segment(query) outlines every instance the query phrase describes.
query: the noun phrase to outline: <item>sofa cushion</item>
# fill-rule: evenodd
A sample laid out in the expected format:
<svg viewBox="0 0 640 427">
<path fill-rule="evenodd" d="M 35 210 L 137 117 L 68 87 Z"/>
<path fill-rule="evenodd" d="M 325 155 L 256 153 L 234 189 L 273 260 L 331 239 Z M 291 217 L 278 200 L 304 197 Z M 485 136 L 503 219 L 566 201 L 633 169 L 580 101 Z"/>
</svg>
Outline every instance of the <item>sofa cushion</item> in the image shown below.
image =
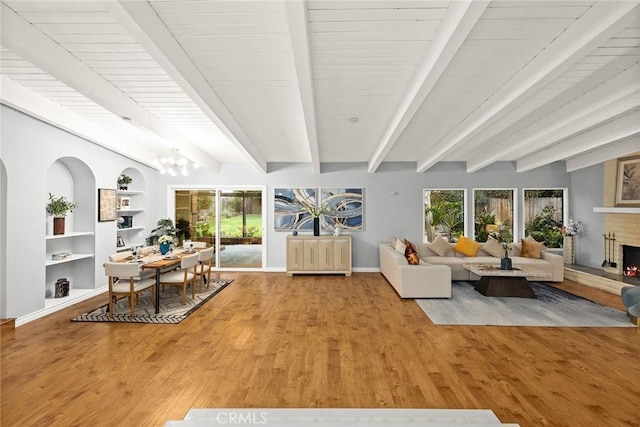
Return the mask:
<svg viewBox="0 0 640 427">
<path fill-rule="evenodd" d="M 544 242 L 538 242 L 533 236 L 529 235 L 524 239 L 526 240 L 533 243 L 542 243 L 541 253 L 547 250 L 548 249 L 544 244 Z"/>
<path fill-rule="evenodd" d="M 428 245 L 431 250 L 436 253 L 440 256 L 444 256 L 448 253 L 453 249 L 452 245 L 439 235 L 438 234 L 434 240 L 428 244 Z"/>
<path fill-rule="evenodd" d="M 420 263 L 420 259 L 417 253 L 415 245 L 414 245 L 409 241 L 405 240 L 406 245 L 405 252 L 405 257 L 410 265 L 419 265 Z"/>
<path fill-rule="evenodd" d="M 482 250 L 488 254 L 494 257 L 501 258 L 504 256 L 505 250 L 502 246 L 497 240 L 492 237 L 489 237 L 486 243 L 483 245 Z"/>
<path fill-rule="evenodd" d="M 460 236 L 454 248 L 458 252 L 469 257 L 474 257 L 482 245 L 481 244 L 471 240 L 464 236 Z"/>
<path fill-rule="evenodd" d="M 404 255 L 405 251 L 406 245 L 402 239 L 397 239 L 394 248 L 395 250 Z"/>
<path fill-rule="evenodd" d="M 521 251 L 520 255 L 521 257 L 538 259 L 541 258 L 541 254 L 543 245 L 544 244 L 536 241 L 532 242 L 523 238 L 521 241 Z"/>
</svg>

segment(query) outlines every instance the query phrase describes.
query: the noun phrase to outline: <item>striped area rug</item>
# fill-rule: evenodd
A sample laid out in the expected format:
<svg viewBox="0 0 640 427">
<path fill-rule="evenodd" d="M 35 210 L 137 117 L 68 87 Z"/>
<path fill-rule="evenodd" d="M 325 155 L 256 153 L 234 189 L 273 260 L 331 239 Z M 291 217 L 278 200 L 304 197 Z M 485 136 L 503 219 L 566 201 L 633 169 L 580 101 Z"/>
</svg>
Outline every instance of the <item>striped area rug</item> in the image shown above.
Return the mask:
<svg viewBox="0 0 640 427">
<path fill-rule="evenodd" d="M 174 288 L 173 295 L 170 295 L 170 287 L 166 286 L 160 297 L 160 312 L 156 315 L 150 292 L 141 293 L 135 309 L 135 316 L 131 316 L 128 298 L 121 298 L 115 306 L 114 317 L 109 316 L 107 304 L 71 319 L 78 322 L 115 322 L 138 323 L 173 324 L 179 323 L 234 281 L 231 279 L 211 279 L 208 289 L 204 288 L 200 291 L 196 290 L 195 298 L 191 300 L 191 289 L 187 289 L 186 305 L 182 305 L 181 290 Z"/>
</svg>

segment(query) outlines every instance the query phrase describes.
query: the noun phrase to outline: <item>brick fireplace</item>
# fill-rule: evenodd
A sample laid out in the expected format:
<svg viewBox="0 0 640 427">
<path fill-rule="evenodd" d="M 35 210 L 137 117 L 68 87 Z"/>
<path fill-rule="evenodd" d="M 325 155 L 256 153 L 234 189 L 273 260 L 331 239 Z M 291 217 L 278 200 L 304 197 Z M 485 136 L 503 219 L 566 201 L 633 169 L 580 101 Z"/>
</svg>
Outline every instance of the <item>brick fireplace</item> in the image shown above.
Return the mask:
<svg viewBox="0 0 640 427">
<path fill-rule="evenodd" d="M 603 269 L 586 267 L 581 269 L 565 266 L 565 279 L 603 290 L 615 294 L 619 295 L 622 287 L 638 283 L 637 278 L 623 277 L 623 247 L 640 247 L 640 213 L 621 213 L 616 208 L 612 212 L 603 213 L 603 229 L 606 235 L 615 233 L 615 239 L 613 243 L 613 254 L 612 261 L 616 262 L 616 267 L 605 266 Z M 604 162 L 603 203 L 602 208 L 614 208 L 615 204 L 616 179 L 617 171 L 617 159 Z"/>
<path fill-rule="evenodd" d="M 626 276 L 640 277 L 640 247 L 636 246 L 626 245 L 622 245 L 622 253 L 623 251 L 622 262 L 623 274 Z"/>
<path fill-rule="evenodd" d="M 623 275 L 623 246 L 640 247 L 640 214 L 634 213 L 604 213 L 604 231 L 615 233 L 615 242 L 613 242 L 613 248 L 614 260 L 618 265 L 614 268 L 606 266 L 604 270 L 608 273 Z M 615 202 L 616 180 L 617 168 L 617 159 L 604 162 L 603 207 L 615 207 Z"/>
</svg>

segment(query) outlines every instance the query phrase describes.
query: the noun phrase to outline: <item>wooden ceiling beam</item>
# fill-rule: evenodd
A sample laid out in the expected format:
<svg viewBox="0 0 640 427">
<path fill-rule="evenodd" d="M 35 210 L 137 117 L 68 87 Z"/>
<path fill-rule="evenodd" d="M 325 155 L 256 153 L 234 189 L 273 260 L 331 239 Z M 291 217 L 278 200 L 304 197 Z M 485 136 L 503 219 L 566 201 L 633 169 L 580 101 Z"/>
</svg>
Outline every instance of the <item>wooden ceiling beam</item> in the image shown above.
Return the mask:
<svg viewBox="0 0 640 427">
<path fill-rule="evenodd" d="M 267 173 L 267 162 L 246 133 L 204 77 L 148 2 L 138 1 L 111 1 L 106 3 L 111 12 L 115 14 L 119 21 L 160 65 L 207 116 L 236 147 L 245 154 L 249 161 L 262 172 Z"/>
<path fill-rule="evenodd" d="M 130 118 L 132 122 L 159 136 L 168 148 L 179 146 L 182 154 L 208 168 L 215 171 L 219 168 L 218 162 L 197 147 L 191 142 L 155 116 L 79 60 L 73 55 L 24 19 L 3 3 L 0 6 L 1 31 L 0 36 L 5 47 L 70 87 L 118 116 Z"/>
<path fill-rule="evenodd" d="M 469 141 L 497 120 L 526 100 L 555 78 L 559 77 L 573 65 L 617 34 L 620 29 L 637 20 L 637 12 L 640 8 L 638 2 L 612 2 L 600 0 L 520 71 L 463 121 L 445 138 L 437 143 L 437 149 L 421 157 L 418 162 L 418 172 L 424 172 L 443 159 L 452 150 Z M 481 144 L 482 140 L 475 143 Z"/>
<path fill-rule="evenodd" d="M 640 105 L 640 65 L 636 65 L 580 97 L 572 100 L 559 109 L 550 112 L 545 118 L 534 123 L 535 130 L 527 132 L 527 128 L 521 133 L 512 136 L 508 146 L 498 150 L 484 150 L 467 163 L 467 173 L 475 172 L 489 165 L 494 162 L 515 157 L 519 158 L 538 151 L 579 133 L 584 130 L 605 122 Z"/>
<path fill-rule="evenodd" d="M 567 172 L 573 172 L 588 167 L 601 164 L 606 161 L 633 154 L 640 152 L 640 134 L 615 142 L 576 156 L 566 160 L 566 168 Z"/>
<path fill-rule="evenodd" d="M 377 170 L 419 108 L 432 90 L 490 2 L 485 0 L 479 1 L 452 1 L 428 51 L 414 75 L 394 115 L 385 130 L 368 163 L 368 170 L 371 174 Z"/>
<path fill-rule="evenodd" d="M 0 75 L 0 102 L 6 105 L 96 144 L 146 165 L 155 168 L 152 162 L 156 157 L 156 153 L 124 138 L 120 134 L 116 134 L 88 119 L 52 101 L 5 76 Z"/>
<path fill-rule="evenodd" d="M 574 137 L 567 139 L 548 148 L 530 155 L 521 159 L 516 162 L 516 168 L 517 172 L 525 172 L 556 161 L 567 159 L 585 152 L 605 146 L 640 134 L 640 110 L 637 109 L 632 112 L 621 117 L 581 133 Z"/>
<path fill-rule="evenodd" d="M 284 3 L 289 29 L 289 36 L 291 40 L 293 55 L 296 71 L 303 113 L 305 120 L 307 138 L 312 166 L 314 173 L 320 173 L 320 156 L 319 152 L 314 92 L 313 75 L 311 63 L 310 46 L 307 22 L 306 1 L 285 1 Z"/>
</svg>

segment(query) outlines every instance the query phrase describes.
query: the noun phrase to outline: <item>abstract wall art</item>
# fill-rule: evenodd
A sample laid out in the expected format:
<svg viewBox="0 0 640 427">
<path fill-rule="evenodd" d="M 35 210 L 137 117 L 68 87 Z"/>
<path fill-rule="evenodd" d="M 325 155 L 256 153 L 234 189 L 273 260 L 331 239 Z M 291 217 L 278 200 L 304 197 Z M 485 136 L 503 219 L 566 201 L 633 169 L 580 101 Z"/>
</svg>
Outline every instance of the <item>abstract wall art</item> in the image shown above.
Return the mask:
<svg viewBox="0 0 640 427">
<path fill-rule="evenodd" d="M 363 231 L 363 188 L 322 188 L 320 191 L 320 206 L 324 208 L 321 218 L 321 228 L 325 230 L 333 230 L 338 227 L 345 231 Z"/>
<path fill-rule="evenodd" d="M 317 198 L 317 189 L 305 188 L 275 188 L 274 193 L 274 218 L 276 231 L 301 230 L 313 230 L 313 220 L 310 212 L 316 208 Z"/>
</svg>

